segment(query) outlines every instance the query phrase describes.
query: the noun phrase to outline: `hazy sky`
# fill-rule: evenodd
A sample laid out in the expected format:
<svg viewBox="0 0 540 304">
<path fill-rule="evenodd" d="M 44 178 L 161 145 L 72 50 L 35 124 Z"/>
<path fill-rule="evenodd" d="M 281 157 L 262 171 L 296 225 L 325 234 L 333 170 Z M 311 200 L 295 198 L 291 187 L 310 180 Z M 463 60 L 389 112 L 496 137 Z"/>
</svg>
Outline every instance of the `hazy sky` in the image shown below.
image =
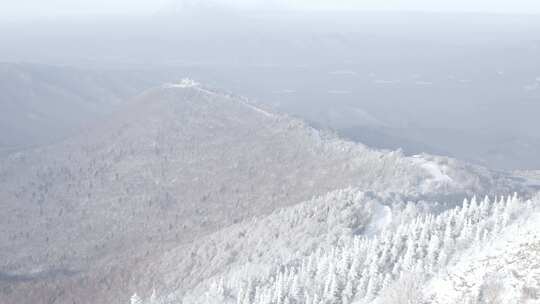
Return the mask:
<svg viewBox="0 0 540 304">
<path fill-rule="evenodd" d="M 13 18 L 28 17 L 43 15 L 99 14 L 146 14 L 155 12 L 171 6 L 171 2 L 186 2 L 200 6 L 223 5 L 254 9 L 267 8 L 290 8 L 335 9 L 377 9 L 444 11 L 471 11 L 505 13 L 540 13 L 540 0 L 534 0 L 395 0 L 182 0 L 178 1 L 174 0 L 15 0 L 0 0 L 0 16 Z"/>
</svg>

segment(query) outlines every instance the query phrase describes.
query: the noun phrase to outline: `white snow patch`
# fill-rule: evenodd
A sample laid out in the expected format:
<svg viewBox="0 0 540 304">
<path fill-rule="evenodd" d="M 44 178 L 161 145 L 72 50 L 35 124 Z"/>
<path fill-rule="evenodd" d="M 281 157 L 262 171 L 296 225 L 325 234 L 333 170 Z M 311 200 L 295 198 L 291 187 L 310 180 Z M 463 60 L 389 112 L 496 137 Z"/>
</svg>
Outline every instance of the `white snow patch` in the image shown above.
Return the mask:
<svg viewBox="0 0 540 304">
<path fill-rule="evenodd" d="M 193 80 L 188 78 L 185 78 L 180 81 L 181 82 L 176 83 L 166 84 L 165 87 L 170 88 L 187 88 L 198 87 L 200 84 L 197 82 Z"/>
<path fill-rule="evenodd" d="M 431 177 L 431 178 L 425 181 L 423 185 L 424 191 L 428 191 L 438 186 L 452 183 L 453 179 L 447 174 L 448 168 L 445 166 L 432 161 L 427 160 L 420 155 L 415 155 L 411 157 L 412 162 L 426 171 Z"/>
<path fill-rule="evenodd" d="M 276 116 L 275 115 L 269 112 L 255 106 L 251 104 L 247 103 L 245 103 L 245 105 L 258 113 L 259 113 L 267 117 L 268 117 L 272 118 Z"/>
<path fill-rule="evenodd" d="M 174 84 L 167 84 L 166 86 L 170 88 L 194 88 L 199 91 L 209 95 L 218 96 L 224 97 L 230 99 L 230 96 L 226 95 L 219 94 L 211 90 L 204 88 L 197 82 L 193 80 L 188 78 L 183 78 L 180 83 Z M 275 117 L 275 115 L 269 112 L 255 106 L 246 101 L 241 101 L 245 106 L 267 117 Z"/>
<path fill-rule="evenodd" d="M 390 207 L 380 204 L 375 204 L 371 220 L 369 224 L 366 228 L 365 234 L 369 236 L 373 236 L 382 231 L 389 226 L 392 222 L 392 212 Z"/>
<path fill-rule="evenodd" d="M 230 99 L 230 97 L 226 95 L 219 94 L 210 90 L 202 88 L 203 87 L 196 86 L 195 89 L 201 92 L 205 93 L 209 95 L 218 96 L 220 96 L 224 98 Z"/>
<path fill-rule="evenodd" d="M 427 162 L 421 165 L 421 167 L 425 169 L 433 176 L 433 180 L 435 181 L 442 182 L 450 182 L 453 180 L 449 176 L 443 173 L 443 168 L 437 164 L 433 162 Z"/>
<path fill-rule="evenodd" d="M 429 85 L 432 85 L 433 83 L 434 82 L 426 81 L 416 81 L 415 84 L 418 85 L 427 85 L 425 86 Z"/>
</svg>

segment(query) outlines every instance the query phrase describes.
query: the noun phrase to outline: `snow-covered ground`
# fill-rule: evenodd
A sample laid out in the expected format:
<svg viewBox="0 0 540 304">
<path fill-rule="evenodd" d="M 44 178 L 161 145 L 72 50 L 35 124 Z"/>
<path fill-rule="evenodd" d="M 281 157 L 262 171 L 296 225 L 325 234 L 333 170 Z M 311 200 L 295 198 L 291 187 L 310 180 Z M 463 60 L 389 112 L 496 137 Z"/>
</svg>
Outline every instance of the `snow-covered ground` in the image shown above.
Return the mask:
<svg viewBox="0 0 540 304">
<path fill-rule="evenodd" d="M 434 304 L 475 303 L 483 299 L 483 303 L 506 303 L 510 304 L 527 303 L 540 303 L 540 213 L 536 212 L 530 215 L 526 215 L 514 224 L 508 227 L 499 235 L 487 243 L 474 244 L 472 248 L 462 253 L 451 266 L 445 269 L 426 286 L 425 292 Z"/>
</svg>

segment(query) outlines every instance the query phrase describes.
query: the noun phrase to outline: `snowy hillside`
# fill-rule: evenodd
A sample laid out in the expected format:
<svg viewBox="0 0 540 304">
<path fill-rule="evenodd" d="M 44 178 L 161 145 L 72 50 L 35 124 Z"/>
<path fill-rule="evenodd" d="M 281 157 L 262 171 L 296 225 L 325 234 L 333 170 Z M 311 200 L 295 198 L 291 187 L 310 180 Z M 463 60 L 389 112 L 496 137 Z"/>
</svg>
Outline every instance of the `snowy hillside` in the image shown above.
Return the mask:
<svg viewBox="0 0 540 304">
<path fill-rule="evenodd" d="M 154 291 L 154 303 L 376 303 L 531 303 L 539 297 L 538 244 L 540 237 L 538 200 L 521 200 L 517 196 L 497 199 L 493 202 L 487 197 L 480 202 L 474 197 L 470 202 L 465 200 L 461 206 L 436 215 L 412 203 L 405 205 L 394 197 L 392 208 L 381 204 L 382 198 L 353 189 L 347 189 L 276 213 L 264 219 L 256 219 L 218 234 L 193 251 L 194 260 L 208 266 L 209 273 L 219 273 L 185 294 L 182 289 L 160 299 Z M 169 267 L 173 273 L 185 273 L 174 267 L 172 263 Z M 218 266 L 212 264 L 218 256 L 224 259 Z M 207 261 L 200 261 L 201 254 L 205 254 Z"/>
<path fill-rule="evenodd" d="M 90 293 L 94 302 L 121 302 L 135 290 L 147 291 L 156 286 L 164 291 L 182 290 L 181 294 L 198 300 L 197 293 L 214 277 L 241 269 L 252 259 L 268 276 L 260 278 L 263 287 L 270 292 L 277 265 L 285 265 L 314 254 L 314 249 L 353 245 L 335 241 L 342 237 L 375 236 L 387 222 L 402 218 L 399 208 L 438 212 L 451 208 L 465 196 L 491 194 L 530 193 L 523 179 L 442 157 L 422 155 L 407 158 L 397 151 L 376 151 L 312 128 L 299 120 L 273 112 L 238 96 L 206 87 L 189 79 L 148 90 L 101 124 L 88 129 L 81 135 L 58 144 L 9 155 L 0 161 L 0 275 L 6 303 L 35 303 L 44 298 L 54 298 L 57 303 L 86 303 Z M 252 218 L 259 219 L 258 234 L 250 236 Z M 227 243 L 230 232 L 249 243 Z M 284 250 L 266 254 L 270 245 L 279 244 Z M 252 246 L 257 238 L 266 246 Z M 287 212 L 299 212 L 296 216 L 286 217 Z M 230 292 L 242 285 L 230 285 Z M 332 253 L 320 251 L 321 257 Z"/>
<path fill-rule="evenodd" d="M 540 229 L 539 225 L 540 213 L 537 211 L 531 214 L 527 214 L 514 224 L 506 228 L 498 237 L 494 237 L 489 241 L 477 244 L 462 254 L 451 267 L 430 281 L 426 288 L 427 297 L 434 303 L 440 304 L 449 303 L 540 303 Z"/>
</svg>

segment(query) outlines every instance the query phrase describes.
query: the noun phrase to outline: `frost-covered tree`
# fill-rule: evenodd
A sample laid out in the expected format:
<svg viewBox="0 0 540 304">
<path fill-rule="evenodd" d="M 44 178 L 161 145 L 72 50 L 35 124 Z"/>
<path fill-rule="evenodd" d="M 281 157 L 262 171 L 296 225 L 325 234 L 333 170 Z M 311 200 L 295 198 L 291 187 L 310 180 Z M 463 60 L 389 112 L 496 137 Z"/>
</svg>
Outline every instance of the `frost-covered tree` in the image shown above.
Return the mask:
<svg viewBox="0 0 540 304">
<path fill-rule="evenodd" d="M 352 280 L 348 280 L 346 284 L 342 293 L 342 300 L 343 304 L 351 304 L 352 301 L 355 294 L 354 289 L 354 284 Z"/>
<path fill-rule="evenodd" d="M 297 303 L 301 301 L 303 296 L 303 292 L 299 282 L 299 277 L 298 275 L 294 275 L 291 286 L 289 296 Z"/>
<path fill-rule="evenodd" d="M 338 303 L 341 298 L 341 293 L 342 289 L 337 275 L 334 272 L 332 275 L 331 273 L 327 291 L 326 298 L 329 302 L 334 303 Z"/>
<path fill-rule="evenodd" d="M 137 293 L 135 293 L 131 296 L 130 300 L 130 304 L 143 304 L 143 302 L 140 296 L 137 295 Z"/>
<path fill-rule="evenodd" d="M 158 297 L 155 287 L 152 291 L 151 295 L 148 301 L 149 304 L 159 304 L 158 301 Z"/>
</svg>

